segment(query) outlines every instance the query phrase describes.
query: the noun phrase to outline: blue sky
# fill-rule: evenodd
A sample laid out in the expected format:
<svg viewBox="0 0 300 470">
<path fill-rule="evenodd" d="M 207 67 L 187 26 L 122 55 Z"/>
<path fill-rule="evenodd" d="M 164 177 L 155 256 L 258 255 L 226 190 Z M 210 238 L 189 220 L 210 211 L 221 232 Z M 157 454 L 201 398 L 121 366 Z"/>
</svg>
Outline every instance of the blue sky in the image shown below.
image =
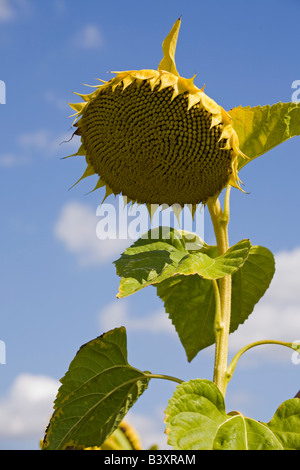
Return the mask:
<svg viewBox="0 0 300 470">
<path fill-rule="evenodd" d="M 110 328 L 123 324 L 127 327 L 129 361 L 136 367 L 179 377 L 185 380 L 197 377 L 212 379 L 213 349 L 202 351 L 190 364 L 153 288 L 149 288 L 127 299 L 116 301 L 119 280 L 112 263 L 131 241 L 101 242 L 96 236 L 97 218 L 96 211 L 104 195 L 101 190 L 88 195 L 95 182 L 91 177 L 69 191 L 70 186 L 82 175 L 85 165 L 82 159 L 60 159 L 74 152 L 79 142 L 61 143 L 70 138 L 72 121 L 67 103 L 76 100 L 72 92 L 87 92 L 84 83 L 95 85 L 97 78 L 108 79 L 110 70 L 157 68 L 162 56 L 161 44 L 178 16 L 183 15 L 176 57 L 177 67 L 182 76 L 190 77 L 197 73 L 195 83 L 227 110 L 238 105 L 252 106 L 292 101 L 293 81 L 300 80 L 299 55 L 299 22 L 300 6 L 297 0 L 270 0 L 246 2 L 154 0 L 150 3 L 131 1 L 100 2 L 95 0 L 53 0 L 46 2 L 35 0 L 0 0 L 0 79 L 6 83 L 6 105 L 0 105 L 1 138 L 0 151 L 1 234 L 0 339 L 6 344 L 6 364 L 0 366 L 0 449 L 36 449 L 51 411 L 57 385 L 80 346 Z M 230 234 L 231 244 L 245 238 L 271 249 L 276 255 L 277 271 L 270 289 L 248 321 L 230 337 L 230 355 L 254 339 L 278 339 L 292 341 L 300 339 L 299 264 L 300 260 L 299 219 L 300 200 L 298 187 L 300 140 L 296 137 L 246 166 L 239 174 L 249 195 L 232 190 Z M 300 365 L 292 361 L 292 351 L 279 347 L 266 346 L 250 351 L 239 363 L 227 392 L 227 409 L 236 409 L 256 419 L 268 421 L 281 402 L 294 396 L 300 388 Z M 157 381 L 152 383 L 130 414 L 131 421 L 143 435 L 145 446 L 157 441 L 164 446 L 163 412 L 174 389 L 174 384 Z M 209 220 L 205 214 L 205 240 L 213 244 L 213 236 Z"/>
</svg>

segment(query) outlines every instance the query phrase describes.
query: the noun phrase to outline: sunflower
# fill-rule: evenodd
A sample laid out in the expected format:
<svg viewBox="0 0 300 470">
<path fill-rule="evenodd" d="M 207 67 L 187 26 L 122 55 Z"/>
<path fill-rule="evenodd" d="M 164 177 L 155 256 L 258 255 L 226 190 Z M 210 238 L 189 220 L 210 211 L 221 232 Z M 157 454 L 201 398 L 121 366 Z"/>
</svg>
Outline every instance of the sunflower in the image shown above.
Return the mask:
<svg viewBox="0 0 300 470">
<path fill-rule="evenodd" d="M 74 134 L 81 136 L 81 145 L 76 155 L 86 156 L 87 168 L 79 181 L 88 176 L 96 174 L 100 177 L 94 190 L 106 186 L 106 196 L 122 194 L 130 202 L 139 204 L 177 206 L 191 205 L 195 209 L 199 203 L 205 204 L 209 198 L 217 196 L 228 184 L 241 189 L 237 166 L 238 155 L 248 158 L 240 151 L 237 134 L 233 128 L 229 114 L 213 100 L 194 84 L 194 77 L 189 79 L 181 77 L 177 71 L 175 63 L 175 51 L 181 19 L 178 19 L 163 44 L 163 58 L 157 70 L 148 69 L 114 72 L 115 78 L 96 86 L 92 93 L 85 95 L 75 93 L 82 98 L 83 102 L 69 105 L 76 111 L 73 126 L 77 128 Z"/>
</svg>

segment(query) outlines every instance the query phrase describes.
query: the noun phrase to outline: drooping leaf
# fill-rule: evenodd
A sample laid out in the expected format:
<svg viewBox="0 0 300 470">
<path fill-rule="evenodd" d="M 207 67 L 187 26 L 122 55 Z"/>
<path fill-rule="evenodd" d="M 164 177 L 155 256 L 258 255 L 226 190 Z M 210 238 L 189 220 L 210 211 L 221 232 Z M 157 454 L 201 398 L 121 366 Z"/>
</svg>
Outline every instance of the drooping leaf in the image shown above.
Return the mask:
<svg viewBox="0 0 300 470">
<path fill-rule="evenodd" d="M 117 428 L 129 409 L 148 386 L 148 379 L 145 374 L 129 365 L 127 361 L 127 341 L 125 328 L 121 327 L 110 331 L 82 346 L 71 363 L 68 371 L 65 375 L 55 401 L 54 412 L 46 432 L 43 449 L 50 450 L 63 450 L 70 447 L 87 447 L 100 446 Z"/>
<path fill-rule="evenodd" d="M 157 284 L 157 295 L 163 300 L 165 309 L 175 327 L 187 355 L 188 361 L 192 360 L 199 351 L 215 343 L 214 323 L 215 309 L 214 293 L 211 281 L 203 278 L 198 275 L 177 275 Z M 264 294 L 269 286 L 275 271 L 274 257 L 268 249 L 259 246 L 255 246 L 250 249 L 248 257 L 242 267 L 232 275 L 232 303 L 230 332 L 234 332 L 251 314 L 256 304 Z M 209 250 L 212 255 L 213 250 Z"/>
<path fill-rule="evenodd" d="M 117 272 L 121 277 L 119 289 L 117 296 L 119 298 L 125 297 L 134 293 L 145 287 L 159 282 L 171 276 L 178 265 L 181 258 L 185 256 L 184 252 L 156 250 L 137 254 L 130 256 L 123 256 L 116 264 L 117 268 Z"/>
<path fill-rule="evenodd" d="M 202 277 L 209 279 L 218 279 L 227 275 L 231 274 L 241 267 L 247 258 L 251 245 L 249 240 L 244 240 L 233 246 L 223 256 L 211 257 L 215 252 L 212 247 L 205 244 L 199 237 L 195 239 L 195 243 L 191 242 L 191 235 L 197 237 L 195 234 L 162 227 L 163 235 L 159 235 L 159 231 L 154 233 L 160 238 L 154 238 L 149 236 L 150 231 L 145 237 L 140 239 L 136 242 L 128 249 L 122 255 L 115 263 L 117 269 L 117 273 L 121 278 L 118 297 L 124 297 L 130 295 L 147 286 L 156 284 L 176 274 L 182 274 L 187 275 L 196 273 Z"/>
<path fill-rule="evenodd" d="M 285 103 L 279 103 L 271 105 L 251 107 L 237 107 L 230 110 L 229 113 L 232 118 L 232 123 L 239 139 L 239 145 L 242 152 L 248 156 L 249 160 L 239 157 L 238 165 L 240 169 L 252 160 L 263 154 L 292 137 L 300 135 L 300 104 L 292 102 Z"/>
<path fill-rule="evenodd" d="M 277 436 L 268 425 L 243 416 L 241 413 L 235 412 L 231 414 L 226 414 L 223 396 L 215 384 L 207 380 L 196 379 L 178 385 L 166 409 L 166 432 L 168 436 L 168 444 L 172 446 L 174 450 L 283 450 L 283 445 Z M 299 426 L 299 417 L 297 425 Z"/>
<path fill-rule="evenodd" d="M 225 254 L 213 258 L 202 252 L 194 253 L 189 254 L 180 260 L 173 274 L 177 274 L 190 275 L 197 274 L 205 279 L 219 279 L 232 274 L 242 267 L 248 257 L 251 245 L 249 240 L 243 240 L 231 247 Z"/>
<path fill-rule="evenodd" d="M 190 254 L 201 250 L 205 253 L 209 253 L 212 248 L 204 243 L 202 239 L 195 234 L 181 230 L 177 230 L 167 227 L 158 227 L 160 228 L 150 230 L 125 251 L 115 263 L 117 273 L 121 278 L 118 296 L 119 298 L 128 296 L 147 286 L 161 281 L 171 276 L 177 267 L 181 259 Z"/>
</svg>

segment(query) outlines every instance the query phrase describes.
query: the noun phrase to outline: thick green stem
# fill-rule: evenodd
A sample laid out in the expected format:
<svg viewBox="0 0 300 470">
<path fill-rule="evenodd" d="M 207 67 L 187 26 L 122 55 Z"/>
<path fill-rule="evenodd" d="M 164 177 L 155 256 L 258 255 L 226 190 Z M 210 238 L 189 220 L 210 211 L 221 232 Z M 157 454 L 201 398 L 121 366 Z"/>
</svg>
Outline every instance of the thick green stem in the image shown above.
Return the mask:
<svg viewBox="0 0 300 470">
<path fill-rule="evenodd" d="M 214 291 L 215 301 L 215 314 L 214 323 L 215 339 L 217 345 L 218 343 L 219 345 L 223 327 L 222 321 L 221 300 L 219 288 L 217 280 L 212 280 L 213 287 Z M 221 367 L 219 356 L 219 348 L 216 348 L 215 355 L 214 379 L 216 383 L 220 374 L 220 365 Z"/>
<path fill-rule="evenodd" d="M 215 328 L 215 336 L 216 346 L 214 372 L 214 382 L 218 387 L 224 396 L 226 391 L 227 381 L 228 343 L 230 327 L 231 307 L 231 276 L 227 276 L 219 280 L 218 284 L 220 299 L 220 320 L 218 323 L 218 329 Z M 212 199 L 208 200 L 207 204 L 213 224 L 218 250 L 219 255 L 224 254 L 229 248 L 228 232 L 229 214 L 229 208 L 230 186 L 228 186 L 225 197 L 224 210 L 222 210 L 219 199 Z"/>
</svg>

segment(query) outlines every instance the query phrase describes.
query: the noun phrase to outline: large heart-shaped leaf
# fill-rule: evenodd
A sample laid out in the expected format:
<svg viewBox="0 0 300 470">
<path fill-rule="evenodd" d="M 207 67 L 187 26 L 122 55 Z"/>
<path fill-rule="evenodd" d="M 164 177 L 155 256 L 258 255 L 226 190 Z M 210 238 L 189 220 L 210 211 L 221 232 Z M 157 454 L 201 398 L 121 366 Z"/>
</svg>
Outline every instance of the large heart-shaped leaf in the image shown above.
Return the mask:
<svg viewBox="0 0 300 470">
<path fill-rule="evenodd" d="M 260 246 L 252 246 L 250 252 L 250 253 L 243 267 L 232 276 L 232 295 L 231 318 L 230 332 L 235 331 L 249 316 L 252 312 L 257 302 L 263 297 L 271 282 L 275 272 L 275 262 L 273 254 L 267 248 Z"/>
<path fill-rule="evenodd" d="M 204 279 L 197 275 L 183 276 L 185 275 L 178 275 L 162 282 L 157 285 L 157 295 L 163 300 L 164 304 L 165 310 L 174 325 L 187 356 L 188 361 L 192 361 L 199 351 L 207 347 L 215 342 L 214 327 L 215 305 L 214 291 L 210 280 Z"/>
<path fill-rule="evenodd" d="M 176 329 L 189 361 L 193 359 L 199 351 L 209 346 L 215 342 L 214 326 L 215 302 L 213 289 L 211 281 L 203 278 L 198 275 L 177 275 L 157 284 L 157 294 L 163 300 L 165 309 Z M 230 332 L 235 331 L 251 314 L 256 304 L 264 294 L 269 286 L 275 271 L 275 264 L 273 255 L 267 248 L 255 246 L 250 249 L 249 256 L 241 268 L 232 275 L 232 303 Z M 214 250 L 210 250 L 211 255 Z"/>
<path fill-rule="evenodd" d="M 62 380 L 62 384 L 58 392 L 55 403 L 55 409 L 46 432 L 43 449 L 50 450 L 63 450 L 70 447 L 81 447 L 100 446 L 117 428 L 129 409 L 148 386 L 149 379 L 146 374 L 130 366 L 127 361 L 126 329 L 122 327 L 113 330 L 89 342 L 80 349 L 70 365 L 68 371 Z"/>
<path fill-rule="evenodd" d="M 223 396 L 215 384 L 207 380 L 196 379 L 181 384 L 176 389 L 166 410 L 166 432 L 168 436 L 168 443 L 176 450 L 267 450 L 300 449 L 300 400 L 296 398 L 288 401 L 282 405 L 268 424 L 259 422 L 253 419 L 245 417 L 240 412 L 226 413 Z"/>
<path fill-rule="evenodd" d="M 285 103 L 279 103 L 271 105 L 251 107 L 237 107 L 230 110 L 229 113 L 232 118 L 232 123 L 234 128 L 238 135 L 240 148 L 249 158 L 249 160 L 239 157 L 238 165 L 240 169 L 249 162 L 263 154 L 292 137 L 300 135 L 300 104 L 292 102 Z"/>
</svg>

